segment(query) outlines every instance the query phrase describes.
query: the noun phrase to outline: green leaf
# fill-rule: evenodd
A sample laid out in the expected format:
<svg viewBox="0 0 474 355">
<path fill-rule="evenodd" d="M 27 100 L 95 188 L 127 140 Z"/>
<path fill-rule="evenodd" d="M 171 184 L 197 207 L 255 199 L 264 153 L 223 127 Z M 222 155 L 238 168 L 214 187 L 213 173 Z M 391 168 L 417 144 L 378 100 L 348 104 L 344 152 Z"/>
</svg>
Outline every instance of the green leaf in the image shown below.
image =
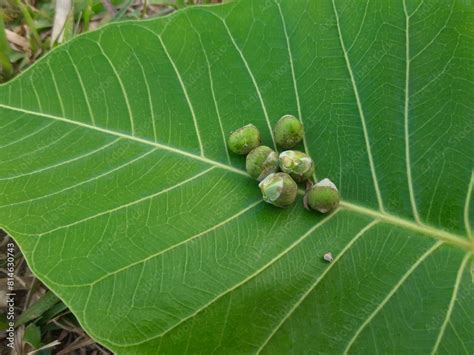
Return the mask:
<svg viewBox="0 0 474 355">
<path fill-rule="evenodd" d="M 5 315 L 3 313 L 2 316 L 0 318 L 0 331 L 2 331 L 2 332 L 9 328 L 9 322 L 7 320 Z"/>
<path fill-rule="evenodd" d="M 474 353 L 474 305 L 472 273 L 473 135 L 473 4 L 465 1 L 305 1 L 238 1 L 219 6 L 191 7 L 163 19 L 117 23 L 79 37 L 56 49 L 8 85 L 0 86 L 0 188 L 1 194 L 0 222 L 19 244 L 35 274 L 67 304 L 91 337 L 118 353 L 254 353 L 356 352 L 361 353 Z M 284 114 L 295 114 L 304 122 L 306 135 L 303 146 L 317 162 L 318 179 L 328 177 L 338 185 L 344 199 L 339 210 L 327 217 L 303 209 L 301 196 L 292 208 L 279 209 L 263 203 L 256 183 L 244 173 L 244 158 L 228 154 L 224 141 L 229 131 L 251 122 L 261 130 L 264 144 L 272 146 L 271 126 Z M 329 265 L 321 257 L 330 251 L 335 259 Z"/>
<path fill-rule="evenodd" d="M 55 294 L 51 292 L 47 292 L 32 305 L 21 314 L 15 322 L 15 326 L 19 326 L 40 317 L 45 313 L 55 306 L 60 301 Z"/>
<path fill-rule="evenodd" d="M 24 341 L 29 344 L 34 348 L 32 349 L 37 349 L 42 346 L 41 341 L 41 329 L 37 326 L 34 324 L 29 324 L 25 329 L 24 337 Z"/>
<path fill-rule="evenodd" d="M 67 312 L 67 307 L 64 303 L 60 302 L 53 306 L 43 314 L 41 318 L 36 322 L 41 325 L 46 324 L 51 320 L 57 318 L 58 318 L 59 315 L 65 311 Z"/>
</svg>

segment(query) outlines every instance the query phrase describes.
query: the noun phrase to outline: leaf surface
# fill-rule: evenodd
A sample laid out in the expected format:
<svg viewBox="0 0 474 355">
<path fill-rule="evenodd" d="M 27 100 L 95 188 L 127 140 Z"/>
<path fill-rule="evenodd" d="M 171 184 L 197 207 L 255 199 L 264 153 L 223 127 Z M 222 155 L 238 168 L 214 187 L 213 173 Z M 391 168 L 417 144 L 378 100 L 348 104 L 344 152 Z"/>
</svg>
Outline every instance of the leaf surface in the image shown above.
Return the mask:
<svg viewBox="0 0 474 355">
<path fill-rule="evenodd" d="M 220 6 L 192 7 L 162 19 L 112 24 L 60 46 L 12 82 L 0 87 L 0 223 L 17 241 L 35 274 L 70 307 L 86 331 L 99 342 L 118 353 L 309 352 L 403 353 L 474 352 L 473 235 L 473 58 L 473 5 L 465 1 L 300 1 L 238 1 Z M 224 141 L 229 131 L 251 122 L 261 130 L 265 145 L 273 146 L 271 128 L 284 113 L 299 116 L 306 127 L 303 146 L 317 162 L 317 177 L 330 177 L 338 186 L 344 199 L 339 210 L 327 217 L 305 211 L 300 200 L 290 209 L 278 209 L 263 203 L 256 183 L 245 174 L 243 157 L 229 155 Z M 336 257 L 330 265 L 321 259 L 327 251 Z"/>
</svg>

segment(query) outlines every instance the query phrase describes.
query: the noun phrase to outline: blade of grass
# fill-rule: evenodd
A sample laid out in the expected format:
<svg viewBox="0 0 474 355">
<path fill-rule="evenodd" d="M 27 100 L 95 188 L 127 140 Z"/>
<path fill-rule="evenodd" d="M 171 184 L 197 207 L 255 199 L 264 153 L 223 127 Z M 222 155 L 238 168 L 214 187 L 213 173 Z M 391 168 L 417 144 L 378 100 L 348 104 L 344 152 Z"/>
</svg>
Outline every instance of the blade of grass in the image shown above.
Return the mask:
<svg viewBox="0 0 474 355">
<path fill-rule="evenodd" d="M 34 324 L 29 324 L 25 329 L 24 337 L 24 341 L 29 344 L 34 348 L 32 349 L 37 349 L 41 347 L 42 346 L 41 339 L 41 329 L 37 326 Z"/>
<path fill-rule="evenodd" d="M 4 53 L 5 55 L 9 55 L 11 51 L 11 49 L 8 43 L 8 42 L 5 29 L 4 18 L 4 14 L 2 10 L 0 10 L 0 52 Z"/>
<path fill-rule="evenodd" d="M 41 316 L 60 301 L 58 297 L 50 291 L 46 292 L 37 302 L 32 305 L 19 316 L 17 320 L 15 325 L 18 326 L 22 325 L 37 318 Z"/>
<path fill-rule="evenodd" d="M 2 52 L 0 52 L 0 65 L 2 69 L 2 74 L 3 72 L 4 79 L 8 79 L 12 76 L 13 72 L 13 67 L 10 62 L 9 58 Z"/>
<path fill-rule="evenodd" d="M 66 19 L 62 35 L 62 39 L 61 42 L 66 42 L 73 38 L 74 36 L 74 3 L 71 3 L 71 8 Z"/>
<path fill-rule="evenodd" d="M 83 32 L 87 32 L 89 29 L 89 25 L 92 12 L 92 10 L 93 0 L 88 0 L 87 3 L 85 10 L 84 8 L 83 17 Z"/>
<path fill-rule="evenodd" d="M 9 55 L 11 52 L 6 35 L 4 21 L 4 14 L 0 9 L 0 65 L 1 65 L 4 77 L 7 79 L 11 77 L 13 73 L 13 67 L 9 59 Z"/>
<path fill-rule="evenodd" d="M 147 14 L 147 0 L 144 0 L 143 5 L 142 11 L 141 14 L 141 18 L 145 18 Z"/>
<path fill-rule="evenodd" d="M 112 22 L 113 21 L 116 21 L 121 20 L 123 16 L 124 16 L 126 12 L 132 4 L 133 2 L 133 0 L 128 0 L 123 6 L 116 14 L 113 18 Z"/>
<path fill-rule="evenodd" d="M 42 42 L 40 37 L 33 20 L 30 14 L 28 8 L 20 1 L 22 0 L 14 0 L 16 5 L 20 10 L 28 27 L 29 31 L 31 35 L 31 39 L 33 52 L 36 52 L 36 50 L 42 47 Z"/>
<path fill-rule="evenodd" d="M 48 322 L 54 319 L 59 315 L 68 309 L 66 305 L 62 302 L 59 302 L 53 306 L 43 314 L 41 318 L 37 323 L 39 324 L 43 324 Z"/>
</svg>

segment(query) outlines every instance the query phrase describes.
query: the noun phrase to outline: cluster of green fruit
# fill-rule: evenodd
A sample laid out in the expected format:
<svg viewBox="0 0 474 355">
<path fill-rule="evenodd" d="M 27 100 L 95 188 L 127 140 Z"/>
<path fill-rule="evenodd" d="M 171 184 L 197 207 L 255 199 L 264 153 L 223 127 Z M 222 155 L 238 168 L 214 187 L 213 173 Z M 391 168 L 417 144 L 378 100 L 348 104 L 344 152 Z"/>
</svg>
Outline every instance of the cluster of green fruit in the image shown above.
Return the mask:
<svg viewBox="0 0 474 355">
<path fill-rule="evenodd" d="M 246 169 L 249 175 L 259 181 L 259 187 L 262 193 L 264 201 L 278 207 L 286 207 L 294 203 L 298 191 L 297 183 L 306 183 L 306 193 L 304 199 L 304 206 L 323 213 L 330 212 L 338 206 L 340 198 L 337 187 L 327 178 L 315 184 L 312 179 L 315 171 L 314 161 L 306 153 L 295 150 L 285 150 L 279 154 L 269 147 L 261 144 L 260 132 L 254 125 L 249 124 L 232 132 L 228 139 L 229 150 L 240 155 L 246 155 Z M 276 124 L 273 131 L 275 142 L 278 146 L 284 149 L 293 148 L 303 140 L 304 130 L 302 122 L 292 115 L 285 115 Z"/>
</svg>

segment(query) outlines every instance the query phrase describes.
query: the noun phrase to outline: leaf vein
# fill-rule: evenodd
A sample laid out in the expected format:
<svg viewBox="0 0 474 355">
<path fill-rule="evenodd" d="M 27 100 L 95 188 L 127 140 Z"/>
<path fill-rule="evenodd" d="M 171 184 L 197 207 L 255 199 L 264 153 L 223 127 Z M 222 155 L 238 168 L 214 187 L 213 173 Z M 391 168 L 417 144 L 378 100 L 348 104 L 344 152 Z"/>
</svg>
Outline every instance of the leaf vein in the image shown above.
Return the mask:
<svg viewBox="0 0 474 355">
<path fill-rule="evenodd" d="M 409 92 L 410 84 L 410 42 L 409 25 L 410 27 L 409 17 L 406 6 L 406 1 L 403 0 L 403 7 L 405 15 L 405 21 L 406 25 L 405 32 L 405 44 L 406 50 L 405 52 L 406 56 L 405 60 L 406 64 L 405 73 L 405 85 L 404 116 L 404 124 L 405 154 L 406 170 L 410 200 L 414 218 L 417 223 L 421 224 L 421 222 L 416 203 L 411 167 L 410 141 L 409 128 L 409 100 L 410 96 Z"/>
<path fill-rule="evenodd" d="M 133 113 L 131 107 L 127 93 L 123 82 L 115 66 L 110 58 L 106 53 L 99 40 L 99 41 L 93 43 L 96 43 L 99 49 L 109 64 L 119 84 L 127 109 L 129 117 L 131 133 L 133 137 L 135 134 L 135 125 Z"/>
<path fill-rule="evenodd" d="M 127 344 L 128 346 L 132 346 L 142 344 L 154 339 L 162 337 L 186 321 L 193 318 L 202 311 L 226 295 L 232 292 L 250 281 L 267 269 L 296 247 L 321 226 L 322 226 L 336 216 L 339 210 L 336 210 L 329 216 L 325 218 L 315 225 L 289 246 L 264 265 L 249 276 L 214 298 L 191 314 L 180 321 L 165 331 L 159 334 L 132 344 Z M 120 346 L 123 344 L 116 344 L 109 341 L 112 344 Z"/>
<path fill-rule="evenodd" d="M 464 270 L 470 257 L 468 253 L 463 259 L 461 263 L 454 283 L 452 296 L 447 310 L 445 318 L 441 326 L 439 333 L 432 351 L 433 355 L 437 352 L 440 344 L 445 332 L 447 325 L 450 320 L 451 316 L 460 286 Z"/>
<path fill-rule="evenodd" d="M 166 55 L 176 74 L 189 108 L 192 116 L 195 130 L 199 145 L 200 155 L 204 157 L 204 150 L 202 141 L 199 129 L 197 118 L 195 112 L 185 85 L 180 73 L 176 65 L 166 47 L 163 40 L 162 40 L 161 36 L 150 30 L 142 26 L 141 27 L 146 29 L 156 37 L 157 37 Z"/>
<path fill-rule="evenodd" d="M 272 128 L 266 106 L 263 99 L 262 94 L 255 77 L 242 51 L 237 44 L 225 20 L 219 17 L 212 12 L 207 12 L 211 14 L 217 18 L 221 21 L 234 47 L 238 53 L 251 79 L 254 86 L 262 108 L 264 115 L 272 141 L 274 149 L 277 150 Z"/>
<path fill-rule="evenodd" d="M 380 311 L 389 301 L 392 297 L 400 288 L 403 284 L 409 277 L 425 259 L 429 257 L 433 252 L 443 244 L 444 242 L 438 241 L 421 256 L 404 274 L 401 278 L 390 291 L 387 295 L 382 301 L 362 324 L 348 343 L 344 351 L 344 354 L 347 354 L 350 349 L 353 345 L 356 340 L 362 332 L 366 327 Z"/>
<path fill-rule="evenodd" d="M 58 167 L 68 164 L 72 162 L 80 160 L 106 149 L 107 148 L 118 142 L 122 138 L 118 138 L 96 149 L 90 151 L 86 153 L 64 161 L 39 169 L 26 173 L 5 177 L 0 177 L 0 181 L 13 180 L 21 177 L 33 175 L 39 173 Z"/>
<path fill-rule="evenodd" d="M 200 45 L 205 58 L 208 70 L 209 79 L 210 83 L 210 87 L 213 100 L 222 136 L 224 149 L 226 153 L 226 157 L 229 164 L 231 163 L 229 153 L 227 148 L 226 139 L 220 112 L 216 97 L 214 86 L 214 81 L 211 68 L 210 62 L 206 51 L 204 46 L 200 32 L 196 28 L 189 17 L 186 11 L 186 15 L 190 24 L 194 31 L 198 36 Z"/>
<path fill-rule="evenodd" d="M 286 22 L 284 16 L 280 3 L 275 0 L 275 2 L 278 8 L 282 23 L 284 35 L 285 35 L 288 52 L 289 60 L 292 76 L 295 95 L 297 107 L 298 115 L 301 122 L 304 122 L 302 112 L 296 77 L 292 52 L 291 47 L 290 39 L 287 30 Z M 306 153 L 310 153 L 308 145 L 306 136 L 307 132 L 304 130 L 303 137 L 303 142 L 304 148 Z M 314 171 L 313 178 L 316 182 L 316 174 Z"/>
<path fill-rule="evenodd" d="M 185 151 L 181 149 L 151 141 L 138 137 L 118 132 L 92 125 L 62 117 L 57 116 L 45 113 L 37 112 L 3 104 L 0 103 L 0 108 L 2 108 L 19 112 L 56 120 L 70 124 L 94 130 L 130 140 L 136 142 L 153 146 L 163 150 L 166 150 L 177 154 L 215 166 L 244 176 L 249 177 L 245 171 L 226 165 L 214 160 Z"/>
<path fill-rule="evenodd" d="M 467 191 L 466 198 L 464 208 L 464 221 L 466 232 L 469 238 L 474 242 L 474 237 L 472 233 L 472 228 L 470 224 L 470 204 L 472 196 L 474 183 L 474 172 L 471 172 L 471 178 L 469 182 L 468 189 L 468 193 Z"/>
<path fill-rule="evenodd" d="M 156 151 L 156 148 L 150 150 L 143 154 L 139 155 L 139 156 L 104 173 L 97 175 L 73 185 L 67 187 L 57 191 L 31 199 L 17 202 L 5 205 L 0 205 L 0 208 L 10 207 L 35 201 L 50 197 L 83 185 L 87 183 L 92 181 L 96 181 L 101 178 L 115 172 L 128 166 L 140 160 L 146 156 Z M 41 233 L 46 234 L 47 233 Z"/>
<path fill-rule="evenodd" d="M 130 202 L 96 214 L 74 222 L 67 225 L 60 226 L 51 230 L 44 232 L 40 234 L 33 234 L 39 237 L 43 235 L 49 234 L 58 230 L 70 227 L 96 218 L 128 207 L 137 204 L 173 190 L 191 181 L 196 179 L 210 171 L 216 167 L 211 167 L 179 183 L 167 188 L 152 194 Z M 24 235 L 29 235 L 28 233 Z M 149 153 L 153 151 L 147 152 Z"/>
<path fill-rule="evenodd" d="M 95 119 L 90 103 L 81 75 L 70 53 L 67 50 L 63 52 L 66 53 L 71 63 L 78 78 L 79 84 L 81 88 L 84 98 L 90 117 L 93 126 L 97 125 L 96 124 Z"/>
<path fill-rule="evenodd" d="M 371 172 L 375 191 L 378 203 L 379 209 L 384 213 L 384 207 L 382 197 L 379 186 L 372 154 L 366 122 L 358 90 L 350 63 L 348 53 L 345 47 L 340 24 L 339 16 L 336 9 L 335 0 L 332 0 L 332 5 L 336 20 L 337 29 L 338 31 L 341 48 L 343 52 L 346 64 L 350 77 L 359 113 L 363 130 L 364 136 L 368 157 Z"/>
<path fill-rule="evenodd" d="M 145 73 L 145 70 L 142 62 L 138 56 L 136 55 L 135 51 L 125 39 L 122 33 L 121 28 L 120 31 L 123 41 L 130 50 L 132 54 L 135 58 L 140 68 L 145 86 L 147 94 L 148 102 L 150 110 L 151 116 L 151 120 L 153 132 L 154 141 L 156 142 L 157 140 L 157 134 L 155 122 L 155 115 L 152 98 L 151 97 L 151 92 L 149 83 Z"/>
<path fill-rule="evenodd" d="M 263 200 L 259 200 L 242 209 L 242 210 L 210 228 L 196 234 L 183 241 L 158 252 L 148 256 L 145 258 L 130 264 L 100 277 L 92 282 L 80 285 L 78 286 L 93 286 L 112 275 L 117 274 L 130 268 L 136 265 L 143 264 L 150 260 L 166 253 L 180 246 L 185 245 L 193 240 L 205 235 L 209 234 L 210 232 L 219 228 L 234 220 L 260 204 Z"/>
<path fill-rule="evenodd" d="M 334 267 L 337 263 L 355 243 L 360 238 L 369 230 L 375 225 L 381 221 L 379 220 L 374 220 L 359 231 L 349 242 L 341 251 L 338 255 L 324 271 L 308 289 L 289 310 L 265 340 L 258 350 L 257 354 L 261 352 L 283 325 L 292 315 L 307 297 L 316 287 L 324 278 L 329 271 Z"/>
<path fill-rule="evenodd" d="M 26 139 L 30 138 L 35 135 L 48 128 L 53 124 L 56 122 L 52 122 L 48 124 L 18 139 L 12 141 L 4 145 L 0 146 L 0 149 L 2 149 L 18 143 L 23 141 Z"/>
</svg>

